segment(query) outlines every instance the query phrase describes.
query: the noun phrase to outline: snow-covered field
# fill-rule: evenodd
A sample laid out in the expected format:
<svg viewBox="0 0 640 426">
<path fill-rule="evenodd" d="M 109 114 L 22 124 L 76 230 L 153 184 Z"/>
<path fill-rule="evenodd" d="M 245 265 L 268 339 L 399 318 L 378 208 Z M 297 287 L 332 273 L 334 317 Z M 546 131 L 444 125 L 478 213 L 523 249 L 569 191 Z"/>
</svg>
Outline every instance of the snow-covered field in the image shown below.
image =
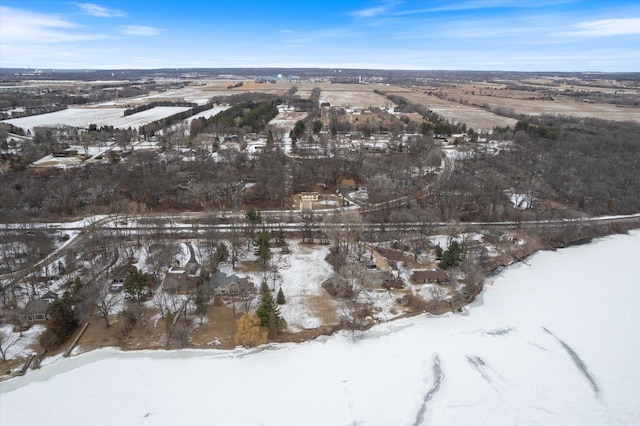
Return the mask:
<svg viewBox="0 0 640 426">
<path fill-rule="evenodd" d="M 18 127 L 25 129 L 30 129 L 41 126 L 48 127 L 65 125 L 75 127 L 83 128 L 87 127 L 91 124 L 95 124 L 99 127 L 107 125 L 119 128 L 137 128 L 152 122 L 189 109 L 188 107 L 157 107 L 127 116 L 123 116 L 125 108 L 71 108 L 51 113 L 6 120 L 5 121 Z"/>
<path fill-rule="evenodd" d="M 498 276 L 466 313 L 436 317 L 414 317 L 376 326 L 355 342 L 343 334 L 300 344 L 270 345 L 252 350 L 204 350 L 127 352 L 105 349 L 66 359 L 0 384 L 0 421 L 6 425 L 49 424 L 82 425 L 144 424 L 325 425 L 465 425 L 489 424 L 506 425 L 579 425 L 640 424 L 640 406 L 637 401 L 640 386 L 640 326 L 637 252 L 640 248 L 640 230 L 627 235 L 608 237 L 590 245 L 539 253 L 523 263 L 511 267 Z"/>
</svg>

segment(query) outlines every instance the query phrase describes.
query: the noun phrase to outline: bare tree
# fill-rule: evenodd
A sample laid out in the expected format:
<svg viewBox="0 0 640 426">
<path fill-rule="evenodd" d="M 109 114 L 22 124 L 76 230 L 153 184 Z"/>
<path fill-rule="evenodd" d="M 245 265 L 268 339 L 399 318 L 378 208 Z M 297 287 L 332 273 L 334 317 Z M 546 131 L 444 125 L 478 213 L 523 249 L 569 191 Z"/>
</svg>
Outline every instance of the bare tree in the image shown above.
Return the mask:
<svg viewBox="0 0 640 426">
<path fill-rule="evenodd" d="M 443 301 L 445 296 L 445 292 L 440 286 L 436 285 L 432 285 L 429 289 L 428 291 L 429 295 L 429 298 L 432 304 L 432 308 L 436 308 L 437 307 L 439 303 Z"/>
<path fill-rule="evenodd" d="M 167 296 L 163 289 L 158 289 L 155 294 L 152 300 L 153 305 L 160 310 L 161 317 L 164 321 L 167 311 Z"/>
<path fill-rule="evenodd" d="M 13 334 L 14 333 L 8 333 L 3 330 L 0 330 L 0 354 L 2 357 L 3 361 L 7 361 L 7 354 L 10 348 L 17 344 L 19 340 L 20 340 L 22 336 Z"/>
<path fill-rule="evenodd" d="M 354 339 L 358 337 L 359 333 L 366 328 L 371 304 L 367 297 L 367 293 L 370 289 L 367 278 L 367 273 L 363 266 L 354 262 L 341 267 L 334 278 L 337 295 L 343 299 L 341 321 L 346 329 L 350 331 Z"/>
<path fill-rule="evenodd" d="M 232 223 L 231 235 L 229 239 L 230 245 L 230 256 L 233 270 L 235 268 L 236 264 L 241 256 L 242 252 L 243 243 L 241 234 L 235 223 Z"/>
<path fill-rule="evenodd" d="M 106 328 L 112 326 L 109 320 L 109 316 L 117 305 L 121 302 L 122 297 L 118 294 L 111 292 L 109 288 L 106 285 L 100 292 L 96 302 L 96 306 L 100 314 L 105 321 Z"/>
<path fill-rule="evenodd" d="M 328 238 L 332 241 L 338 252 L 343 254 L 348 255 L 355 246 L 360 241 L 363 231 L 363 220 L 360 212 L 355 210 L 342 210 L 341 212 L 330 219 L 330 225 L 327 229 Z"/>
</svg>

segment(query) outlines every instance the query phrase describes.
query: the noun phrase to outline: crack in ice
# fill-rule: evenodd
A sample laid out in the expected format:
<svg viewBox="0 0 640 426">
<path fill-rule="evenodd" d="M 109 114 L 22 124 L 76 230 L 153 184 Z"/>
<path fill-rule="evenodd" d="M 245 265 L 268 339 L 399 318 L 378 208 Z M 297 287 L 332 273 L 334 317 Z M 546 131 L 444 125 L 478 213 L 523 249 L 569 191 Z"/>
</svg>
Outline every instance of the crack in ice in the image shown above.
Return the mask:
<svg viewBox="0 0 640 426">
<path fill-rule="evenodd" d="M 596 382 L 595 379 L 589 371 L 585 363 L 579 356 L 569 345 L 559 338 L 553 334 L 550 330 L 545 327 L 542 327 L 543 330 L 550 335 L 560 343 L 569 354 L 574 362 L 576 366 L 579 370 L 587 379 L 591 385 L 596 396 L 599 396 L 600 392 L 599 387 Z"/>
<path fill-rule="evenodd" d="M 489 383 L 491 383 L 491 379 L 486 373 L 486 364 L 482 358 L 478 356 L 472 356 L 466 355 L 467 361 L 476 369 L 483 379 L 484 379 Z"/>
<path fill-rule="evenodd" d="M 422 404 L 414 422 L 414 426 L 418 426 L 424 422 L 424 417 L 426 412 L 427 404 L 432 398 L 439 389 L 444 378 L 444 374 L 442 370 L 440 365 L 440 361 L 438 355 L 436 355 L 433 362 L 432 367 L 433 379 L 433 383 L 431 387 L 424 396 Z"/>
</svg>

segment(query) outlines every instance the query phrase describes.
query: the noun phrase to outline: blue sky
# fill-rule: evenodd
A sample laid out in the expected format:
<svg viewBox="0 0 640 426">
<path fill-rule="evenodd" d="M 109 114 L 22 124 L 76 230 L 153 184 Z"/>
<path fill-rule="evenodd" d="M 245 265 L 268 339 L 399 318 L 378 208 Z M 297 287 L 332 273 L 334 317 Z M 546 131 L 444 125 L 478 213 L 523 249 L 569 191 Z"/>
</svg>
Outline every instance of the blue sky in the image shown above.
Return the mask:
<svg viewBox="0 0 640 426">
<path fill-rule="evenodd" d="M 65 68 L 81 69 L 219 67 L 316 67 L 341 68 L 491 70 L 539 71 L 640 71 L 640 1 L 521 0 L 427 1 L 237 0 L 233 1 L 199 0 L 107 0 L 95 2 L 46 0 L 0 0 L 0 67 Z"/>
</svg>

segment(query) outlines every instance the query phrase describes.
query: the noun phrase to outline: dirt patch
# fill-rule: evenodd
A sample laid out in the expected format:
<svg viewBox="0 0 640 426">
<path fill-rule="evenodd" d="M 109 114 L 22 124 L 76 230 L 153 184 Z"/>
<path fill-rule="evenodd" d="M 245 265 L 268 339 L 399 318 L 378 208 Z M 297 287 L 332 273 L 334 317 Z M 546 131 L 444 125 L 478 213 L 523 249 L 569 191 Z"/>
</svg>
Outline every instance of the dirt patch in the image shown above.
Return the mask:
<svg viewBox="0 0 640 426">
<path fill-rule="evenodd" d="M 282 343 L 287 342 L 293 342 L 298 343 L 308 341 L 316 338 L 323 335 L 327 336 L 331 335 L 342 328 L 340 325 L 327 325 L 317 328 L 304 330 L 297 332 L 293 333 L 289 332 L 283 332 L 278 335 L 273 341 Z"/>
<path fill-rule="evenodd" d="M 335 304 L 334 305 L 333 300 L 326 295 L 312 295 L 308 297 L 308 306 L 311 310 L 314 317 L 320 318 L 324 324 L 334 324 L 339 322 L 339 319 Z"/>
<path fill-rule="evenodd" d="M 193 326 L 193 330 L 190 334 L 190 338 L 189 347 L 211 347 L 221 349 L 232 349 L 236 346 L 234 339 L 236 328 L 236 314 L 231 306 L 217 306 L 209 305 L 207 311 L 203 324 L 201 326 L 199 318 L 192 316 Z"/>
</svg>

